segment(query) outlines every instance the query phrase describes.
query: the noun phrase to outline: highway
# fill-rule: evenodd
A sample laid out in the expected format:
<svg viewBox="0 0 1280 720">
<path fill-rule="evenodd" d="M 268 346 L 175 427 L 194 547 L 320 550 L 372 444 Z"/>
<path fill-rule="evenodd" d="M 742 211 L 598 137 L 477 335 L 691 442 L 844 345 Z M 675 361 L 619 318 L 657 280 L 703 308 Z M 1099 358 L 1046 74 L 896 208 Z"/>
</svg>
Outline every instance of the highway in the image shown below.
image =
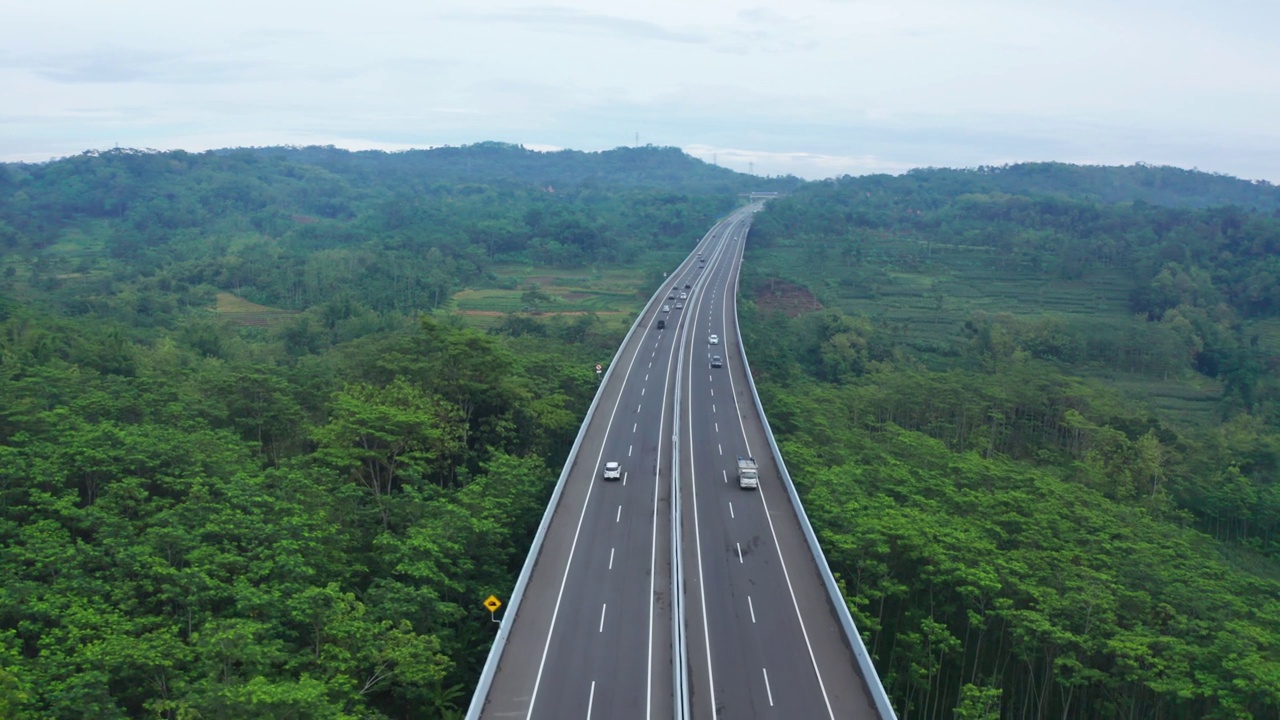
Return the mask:
<svg viewBox="0 0 1280 720">
<path fill-rule="evenodd" d="M 669 718 L 678 714 L 684 686 L 692 718 L 877 718 L 780 479 L 740 361 L 734 302 L 743 241 L 756 206 L 740 209 L 717 224 L 656 295 L 614 359 L 544 523 L 540 552 L 529 560 L 486 670 L 468 718 Z M 739 490 L 734 479 L 737 455 L 754 455 L 760 464 L 761 489 Z M 672 502 L 673 469 L 680 488 L 682 548 L 673 549 Z M 674 594 L 672 558 L 680 557 L 684 568 L 682 593 Z M 620 462 L 622 478 L 602 479 L 608 461 Z M 686 621 L 673 614 L 673 600 L 683 601 Z M 724 356 L 723 368 L 710 368 L 711 354 Z"/>
<path fill-rule="evenodd" d="M 689 311 L 681 406 L 680 458 L 691 717 L 709 720 L 716 718 L 880 718 L 821 583 L 819 571 L 785 491 L 754 402 L 740 355 L 734 305 L 745 229 L 734 229 L 716 252 Z M 743 491 L 737 484 L 737 457 L 754 457 L 759 465 L 759 489 Z M 723 367 L 711 367 L 711 356 L 721 355 Z"/>
</svg>

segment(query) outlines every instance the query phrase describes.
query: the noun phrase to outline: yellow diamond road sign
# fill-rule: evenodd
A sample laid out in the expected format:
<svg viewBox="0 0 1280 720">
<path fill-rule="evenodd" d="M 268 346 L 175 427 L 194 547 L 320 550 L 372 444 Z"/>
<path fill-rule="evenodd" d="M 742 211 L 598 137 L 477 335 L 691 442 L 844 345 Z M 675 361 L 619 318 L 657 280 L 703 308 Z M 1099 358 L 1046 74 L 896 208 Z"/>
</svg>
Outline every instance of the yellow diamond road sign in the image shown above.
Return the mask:
<svg viewBox="0 0 1280 720">
<path fill-rule="evenodd" d="M 502 602 L 495 596 L 491 595 L 483 602 L 484 606 L 492 612 L 494 612 L 502 606 Z"/>
</svg>

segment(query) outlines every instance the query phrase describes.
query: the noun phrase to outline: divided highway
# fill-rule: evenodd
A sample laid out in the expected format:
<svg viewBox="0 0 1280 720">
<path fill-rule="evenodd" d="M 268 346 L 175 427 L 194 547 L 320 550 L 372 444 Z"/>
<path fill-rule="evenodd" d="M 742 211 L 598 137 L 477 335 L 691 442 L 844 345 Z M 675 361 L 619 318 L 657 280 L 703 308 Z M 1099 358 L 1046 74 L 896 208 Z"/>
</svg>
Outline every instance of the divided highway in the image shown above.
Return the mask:
<svg viewBox="0 0 1280 720">
<path fill-rule="evenodd" d="M 864 681 L 775 463 L 741 358 L 734 303 L 743 243 L 755 205 L 737 211 L 716 225 L 646 307 L 611 364 L 554 495 L 505 615 L 468 718 L 824 718 L 881 718 Z M 737 456 L 754 456 L 760 465 L 760 489 L 739 490 L 736 480 Z M 621 478 L 603 479 L 603 468 L 610 460 L 621 464 Z M 680 526 L 673 527 L 673 500 L 678 501 Z"/>
</svg>

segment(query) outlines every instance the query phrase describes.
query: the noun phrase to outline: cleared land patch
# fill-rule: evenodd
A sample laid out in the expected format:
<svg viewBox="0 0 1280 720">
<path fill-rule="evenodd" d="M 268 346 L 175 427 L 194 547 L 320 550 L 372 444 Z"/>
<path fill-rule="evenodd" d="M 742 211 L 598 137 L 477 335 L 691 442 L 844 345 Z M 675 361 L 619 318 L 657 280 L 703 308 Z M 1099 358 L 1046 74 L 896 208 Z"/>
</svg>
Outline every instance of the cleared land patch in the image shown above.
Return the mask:
<svg viewBox="0 0 1280 720">
<path fill-rule="evenodd" d="M 216 304 L 213 310 L 235 324 L 250 326 L 264 326 L 296 314 L 295 312 L 257 304 L 228 292 L 217 292 L 216 297 Z"/>
</svg>

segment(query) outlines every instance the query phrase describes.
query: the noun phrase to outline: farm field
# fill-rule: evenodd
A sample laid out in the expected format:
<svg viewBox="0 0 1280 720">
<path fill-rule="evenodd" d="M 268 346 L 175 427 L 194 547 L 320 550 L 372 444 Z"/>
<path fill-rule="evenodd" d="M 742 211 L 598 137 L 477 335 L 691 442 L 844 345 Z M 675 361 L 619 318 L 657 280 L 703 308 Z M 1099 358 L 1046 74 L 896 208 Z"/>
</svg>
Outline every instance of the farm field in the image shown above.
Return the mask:
<svg viewBox="0 0 1280 720">
<path fill-rule="evenodd" d="M 485 329 L 498 326 L 508 314 L 548 317 L 594 314 L 607 324 L 627 327 L 650 295 L 651 274 L 634 268 L 603 268 L 595 267 L 556 269 L 513 264 L 493 266 L 496 287 L 466 288 L 454 294 L 445 310 L 461 318 L 464 324 Z M 683 256 L 674 254 L 669 260 L 671 268 L 677 264 Z"/>
<path fill-rule="evenodd" d="M 215 312 L 232 323 L 245 326 L 264 326 L 288 317 L 297 313 L 253 303 L 230 292 L 217 292 L 216 298 Z"/>
<path fill-rule="evenodd" d="M 928 368 L 939 371 L 951 365 L 970 341 L 964 324 L 979 314 L 1011 316 L 1020 320 L 1053 319 L 1076 328 L 1087 325 L 1103 332 L 1137 331 L 1144 323 L 1133 316 L 1129 308 L 1130 281 L 1120 269 L 1093 269 L 1085 279 L 1068 279 L 996 258 L 988 248 L 929 244 L 914 239 L 878 238 L 864 242 L 861 260 L 846 262 L 833 253 L 800 244 L 754 250 L 748 245 L 744 274 L 761 279 L 766 273 L 809 288 L 819 305 L 866 317 L 915 354 Z M 1220 382 L 1189 371 L 1167 376 L 1161 372 L 1144 373 L 1140 367 L 1115 368 L 1080 364 L 1074 367 L 1083 377 L 1144 404 L 1175 424 L 1190 426 L 1213 423 L 1223 391 Z M 1255 324 L 1262 345 L 1280 355 L 1280 321 Z"/>
</svg>

